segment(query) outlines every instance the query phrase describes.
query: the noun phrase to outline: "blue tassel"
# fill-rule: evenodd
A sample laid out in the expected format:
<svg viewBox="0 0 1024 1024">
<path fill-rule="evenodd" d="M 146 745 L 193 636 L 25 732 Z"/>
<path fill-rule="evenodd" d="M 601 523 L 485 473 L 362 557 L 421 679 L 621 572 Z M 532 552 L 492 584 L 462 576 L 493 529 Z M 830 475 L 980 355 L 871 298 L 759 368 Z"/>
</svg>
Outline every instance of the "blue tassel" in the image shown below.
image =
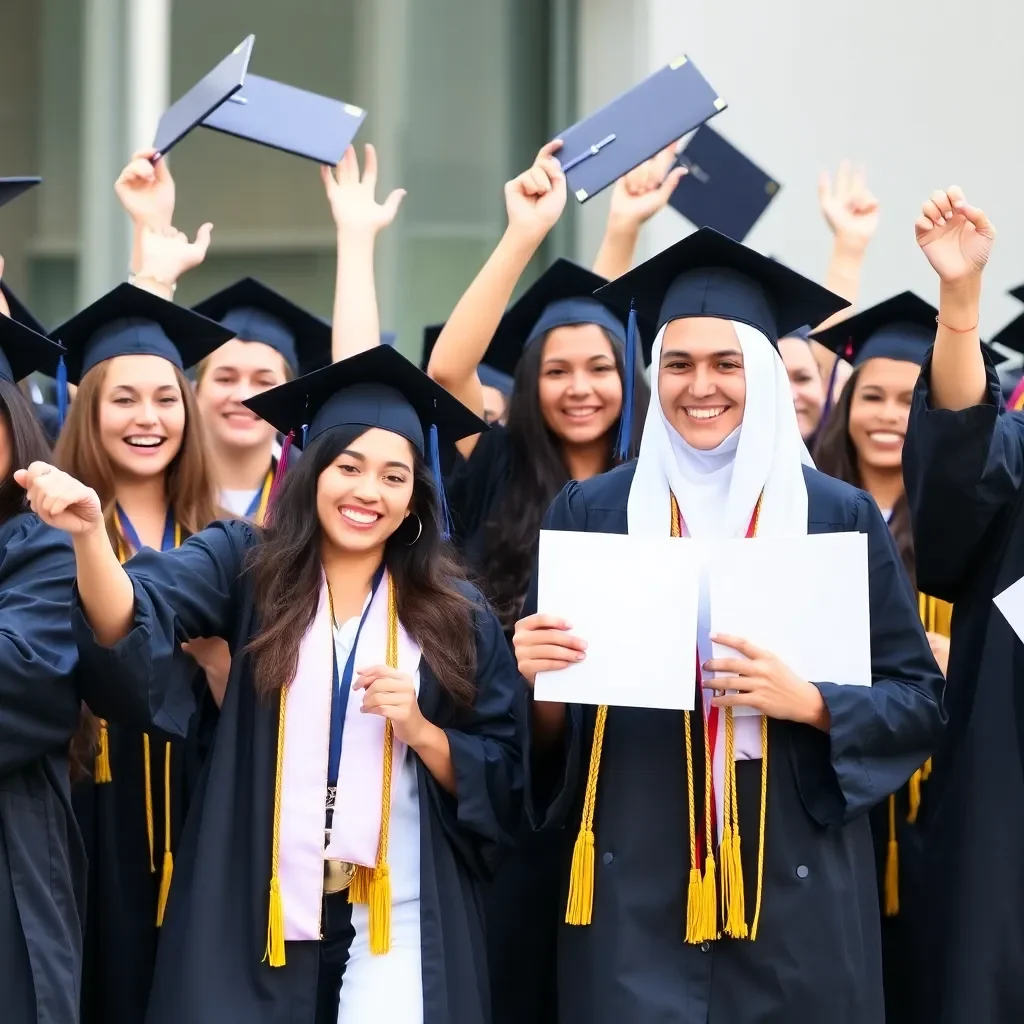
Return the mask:
<svg viewBox="0 0 1024 1024">
<path fill-rule="evenodd" d="M 444 488 L 440 464 L 440 460 L 438 434 L 436 425 L 431 425 L 429 437 L 429 459 L 437 493 L 443 540 L 448 541 L 451 535 L 452 523 Z"/>
<path fill-rule="evenodd" d="M 829 377 L 824 401 L 819 423 L 819 430 L 823 428 L 834 404 L 833 399 L 834 390 L 841 358 L 848 358 L 852 357 L 852 346 L 848 344 L 842 356 L 837 352 Z"/>
<path fill-rule="evenodd" d="M 616 457 L 621 462 L 628 460 L 631 456 L 631 430 L 634 411 L 634 397 L 637 355 L 637 317 L 634 303 L 632 300 L 627 323 L 626 339 L 623 360 L 624 366 L 623 397 L 618 436 L 616 446 Z"/>
<path fill-rule="evenodd" d="M 56 390 L 58 421 L 61 429 L 64 425 L 66 420 L 68 408 L 68 393 L 67 370 L 63 356 L 60 356 L 56 373 Z"/>
<path fill-rule="evenodd" d="M 301 446 L 303 451 L 304 451 L 307 445 L 307 441 L 309 425 L 304 423 L 301 428 L 302 442 Z"/>
</svg>

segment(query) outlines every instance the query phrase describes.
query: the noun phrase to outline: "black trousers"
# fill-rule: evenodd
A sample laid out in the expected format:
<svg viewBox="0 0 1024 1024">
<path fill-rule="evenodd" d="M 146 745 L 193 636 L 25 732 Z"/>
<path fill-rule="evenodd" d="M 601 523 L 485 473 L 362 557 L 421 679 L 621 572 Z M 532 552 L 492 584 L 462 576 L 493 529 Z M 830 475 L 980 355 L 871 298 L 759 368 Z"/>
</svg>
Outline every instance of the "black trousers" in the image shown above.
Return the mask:
<svg viewBox="0 0 1024 1024">
<path fill-rule="evenodd" d="M 352 923 L 352 913 L 347 891 L 325 895 L 323 909 L 323 937 L 320 944 L 320 966 L 318 975 L 316 1024 L 337 1024 L 339 1001 L 343 975 L 347 964 L 354 935 Z"/>
</svg>

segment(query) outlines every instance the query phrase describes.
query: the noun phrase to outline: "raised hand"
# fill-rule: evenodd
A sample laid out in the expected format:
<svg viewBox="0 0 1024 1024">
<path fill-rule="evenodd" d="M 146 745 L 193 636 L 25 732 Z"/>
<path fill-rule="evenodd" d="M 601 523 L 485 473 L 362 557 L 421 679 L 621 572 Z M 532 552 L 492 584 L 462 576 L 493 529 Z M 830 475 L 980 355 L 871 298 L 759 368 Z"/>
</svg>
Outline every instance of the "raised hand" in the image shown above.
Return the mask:
<svg viewBox="0 0 1024 1024">
<path fill-rule="evenodd" d="M 84 534 L 103 528 L 103 510 L 96 492 L 73 477 L 48 464 L 36 461 L 30 464 L 27 469 L 17 469 L 14 474 L 15 481 L 26 490 L 29 503 L 33 511 L 47 524 L 71 534 Z"/>
<path fill-rule="evenodd" d="M 165 157 L 152 164 L 151 159 L 157 152 L 152 149 L 144 149 L 136 152 L 127 166 L 123 169 L 114 186 L 116 194 L 137 228 L 143 227 L 160 228 L 168 226 L 172 223 L 175 204 L 175 185 Z"/>
<path fill-rule="evenodd" d="M 361 177 L 355 149 L 350 145 L 335 168 L 321 166 L 321 175 L 334 220 L 338 230 L 353 231 L 364 230 L 374 235 L 392 223 L 406 194 L 402 189 L 393 190 L 382 204 L 377 203 L 375 196 L 378 172 L 377 156 L 373 144 L 366 144 L 364 169 Z"/>
<path fill-rule="evenodd" d="M 918 243 L 942 283 L 954 285 L 962 284 L 980 276 L 987 263 L 996 233 L 994 227 L 982 210 L 967 203 L 962 188 L 954 185 L 944 191 L 935 191 L 923 205 L 921 215 L 915 222 L 915 232 Z"/>
<path fill-rule="evenodd" d="M 207 222 L 199 228 L 194 241 L 190 242 L 185 234 L 171 226 L 158 229 L 143 227 L 140 240 L 140 265 L 136 280 L 140 287 L 145 287 L 147 282 L 152 282 L 164 289 L 172 289 L 181 275 L 202 263 L 207 253 L 211 240 L 213 225 Z"/>
<path fill-rule="evenodd" d="M 505 184 L 504 191 L 510 230 L 521 234 L 535 244 L 539 244 L 559 219 L 566 203 L 566 181 L 555 153 L 562 147 L 561 139 L 542 146 L 531 168 Z"/>
<path fill-rule="evenodd" d="M 608 230 L 637 230 L 656 213 L 664 208 L 679 182 L 688 172 L 686 167 L 671 168 L 677 156 L 674 143 L 618 180 L 613 188 L 608 220 Z"/>
<path fill-rule="evenodd" d="M 828 172 L 822 172 L 819 178 L 819 203 L 823 214 L 838 243 L 861 252 L 866 248 L 876 232 L 879 218 L 878 201 L 868 188 L 863 168 L 852 169 L 850 161 L 844 160 L 840 165 L 834 185 Z"/>
</svg>

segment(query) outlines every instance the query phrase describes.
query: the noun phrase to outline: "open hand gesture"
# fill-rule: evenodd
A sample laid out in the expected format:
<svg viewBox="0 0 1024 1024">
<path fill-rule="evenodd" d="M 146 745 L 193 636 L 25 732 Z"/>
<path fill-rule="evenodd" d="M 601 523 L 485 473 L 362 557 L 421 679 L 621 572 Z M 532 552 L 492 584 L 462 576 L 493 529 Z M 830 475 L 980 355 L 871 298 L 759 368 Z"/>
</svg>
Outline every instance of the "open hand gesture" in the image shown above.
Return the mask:
<svg viewBox="0 0 1024 1024">
<path fill-rule="evenodd" d="M 539 244 L 559 219 L 566 203 L 566 181 L 555 153 L 562 147 L 562 140 L 555 140 L 541 148 L 532 166 L 505 185 L 504 192 L 510 229 L 520 233 L 534 243 Z"/>
<path fill-rule="evenodd" d="M 143 228 L 141 235 L 141 250 L 139 271 L 136 276 L 140 284 L 147 279 L 167 287 L 173 286 L 181 275 L 203 263 L 211 241 L 213 225 L 206 222 L 198 229 L 195 240 L 190 242 L 186 234 L 171 226 L 155 229 L 147 226 Z"/>
<path fill-rule="evenodd" d="M 366 144 L 364 169 L 361 177 L 355 149 L 350 145 L 334 169 L 326 166 L 321 167 L 321 175 L 337 229 L 347 231 L 364 230 L 374 235 L 392 223 L 406 194 L 402 189 L 393 190 L 381 205 L 375 199 L 378 171 L 377 157 L 373 144 Z"/>
<path fill-rule="evenodd" d="M 944 284 L 961 284 L 980 275 L 987 263 L 996 232 L 992 224 L 982 210 L 967 203 L 962 189 L 956 185 L 944 191 L 935 191 L 922 206 L 922 213 L 915 223 L 915 232 L 918 244 Z"/>
<path fill-rule="evenodd" d="M 38 461 L 30 464 L 29 468 L 16 470 L 14 474 L 15 481 L 26 490 L 29 503 L 33 511 L 47 524 L 71 534 L 84 534 L 103 527 L 103 510 L 96 492 L 73 477 L 48 464 Z"/>
<path fill-rule="evenodd" d="M 676 158 L 676 144 L 674 143 L 618 180 L 613 189 L 609 213 L 608 224 L 610 229 L 636 231 L 657 212 L 664 208 L 679 182 L 689 171 L 683 166 L 672 168 Z"/>
<path fill-rule="evenodd" d="M 823 214 L 837 241 L 859 252 L 865 249 L 877 230 L 879 217 L 877 200 L 868 188 L 863 168 L 852 169 L 850 161 L 844 160 L 840 165 L 834 185 L 828 172 L 822 172 L 819 178 L 819 203 Z"/>
<path fill-rule="evenodd" d="M 137 227 L 161 228 L 171 225 L 175 204 L 175 185 L 165 157 L 154 163 L 150 162 L 157 152 L 150 148 L 137 151 L 123 170 L 114 185 L 115 191 L 124 208 Z"/>
<path fill-rule="evenodd" d="M 419 707 L 413 679 L 407 674 L 385 665 L 376 665 L 359 670 L 354 689 L 364 689 L 361 711 L 366 714 L 375 714 L 392 722 L 395 736 L 409 747 L 416 748 L 427 723 Z"/>
</svg>

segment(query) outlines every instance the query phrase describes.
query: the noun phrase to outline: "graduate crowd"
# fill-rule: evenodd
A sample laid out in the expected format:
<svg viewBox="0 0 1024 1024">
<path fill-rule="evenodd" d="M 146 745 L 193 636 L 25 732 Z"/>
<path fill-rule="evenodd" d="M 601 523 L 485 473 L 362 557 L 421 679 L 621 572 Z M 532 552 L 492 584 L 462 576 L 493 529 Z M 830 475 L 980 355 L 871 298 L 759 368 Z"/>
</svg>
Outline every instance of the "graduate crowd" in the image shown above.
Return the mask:
<svg viewBox="0 0 1024 1024">
<path fill-rule="evenodd" d="M 845 165 L 820 181 L 820 207 L 834 246 L 817 283 L 706 224 L 636 267 L 639 232 L 694 172 L 670 135 L 614 177 L 605 235 L 590 269 L 559 258 L 523 290 L 518 284 L 577 189 L 568 136 L 542 146 L 532 165 L 504 185 L 508 228 L 443 325 L 425 327 L 419 367 L 380 328 L 374 277 L 374 243 L 400 213 L 402 190 L 377 201 L 377 154 L 349 149 L 320 175 L 338 238 L 333 318 L 328 323 L 249 277 L 188 308 L 174 303 L 175 286 L 217 242 L 208 223 L 191 240 L 175 226 L 172 172 L 155 149 L 136 152 L 113 187 L 134 227 L 130 278 L 50 331 L 2 284 L 0 349 L 0 1019 L 11 1024 L 1000 1024 L 1024 1020 L 1024 647 L 992 599 L 1024 576 L 1024 416 L 1000 353 L 978 337 L 981 286 L 996 231 L 974 199 L 952 185 L 899 212 L 938 279 L 938 308 L 891 281 L 892 298 L 866 309 L 856 304 L 880 209 L 862 174 Z M 771 650 L 713 632 L 702 596 L 695 651 L 663 638 L 694 711 L 535 701 L 534 682 L 586 660 L 589 638 L 537 598 L 541 529 L 657 538 L 791 538 L 859 532 L 867 549 L 871 686 L 804 679 Z M 0 178 L 0 205 L 25 185 Z"/>
</svg>

